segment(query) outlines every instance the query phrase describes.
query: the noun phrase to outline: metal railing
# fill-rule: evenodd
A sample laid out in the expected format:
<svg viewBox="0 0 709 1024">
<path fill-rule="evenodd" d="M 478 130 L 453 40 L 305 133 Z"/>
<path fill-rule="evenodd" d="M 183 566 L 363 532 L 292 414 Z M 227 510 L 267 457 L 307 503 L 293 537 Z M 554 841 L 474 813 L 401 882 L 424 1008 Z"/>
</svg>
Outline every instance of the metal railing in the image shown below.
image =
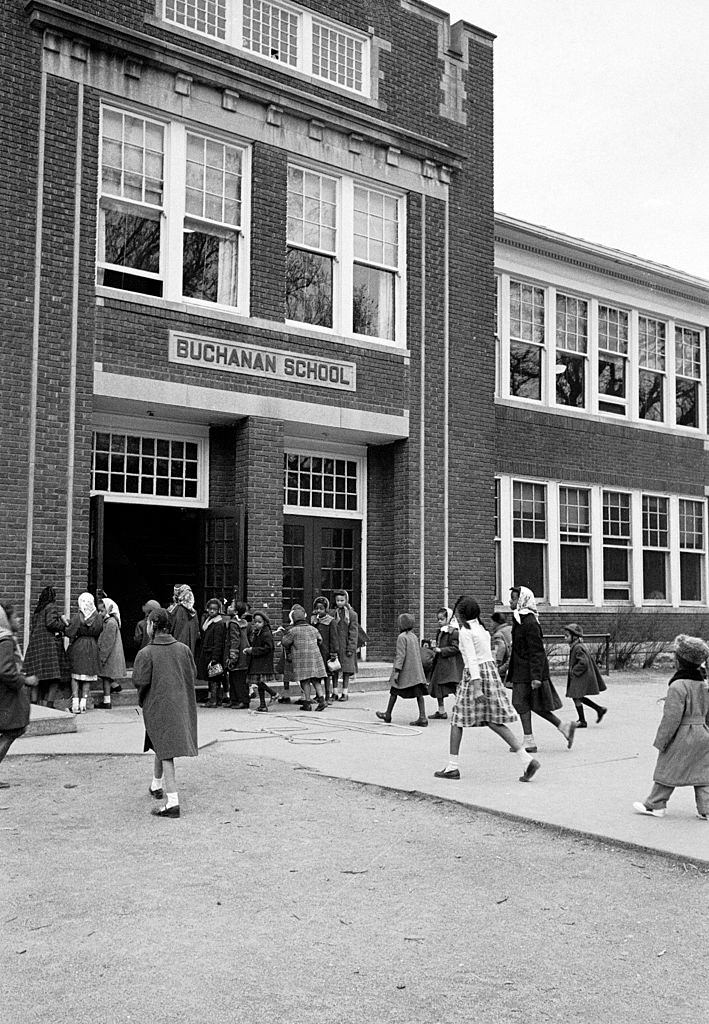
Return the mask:
<svg viewBox="0 0 709 1024">
<path fill-rule="evenodd" d="M 599 643 L 599 650 L 603 650 L 603 657 L 605 664 L 605 673 L 610 674 L 610 633 L 590 633 L 583 636 L 583 642 L 587 645 L 595 643 Z M 554 634 L 544 635 L 544 644 L 546 649 L 553 645 L 564 644 L 568 643 L 565 634 L 556 635 Z M 599 652 L 597 651 L 595 656 L 597 664 L 599 660 Z"/>
</svg>

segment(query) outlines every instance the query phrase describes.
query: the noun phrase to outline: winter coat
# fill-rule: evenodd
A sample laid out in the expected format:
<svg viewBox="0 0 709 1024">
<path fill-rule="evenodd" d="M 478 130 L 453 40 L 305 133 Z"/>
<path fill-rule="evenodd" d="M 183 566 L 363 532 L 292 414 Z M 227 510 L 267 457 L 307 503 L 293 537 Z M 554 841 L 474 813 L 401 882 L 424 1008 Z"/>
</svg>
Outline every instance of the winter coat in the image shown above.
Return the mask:
<svg viewBox="0 0 709 1024">
<path fill-rule="evenodd" d="M 249 656 L 248 675 L 272 675 L 274 671 L 274 642 L 272 630 L 268 623 L 264 623 L 263 627 L 259 630 L 254 630 L 251 639 L 251 652 Z"/>
<path fill-rule="evenodd" d="M 244 671 L 248 668 L 249 658 L 244 652 L 249 645 L 249 627 L 245 621 L 239 622 L 238 618 L 232 618 L 229 622 L 227 629 L 227 660 L 229 671 Z"/>
<path fill-rule="evenodd" d="M 64 625 L 56 605 L 53 601 L 45 606 L 32 617 L 31 633 L 24 660 L 24 672 L 29 675 L 36 675 L 40 681 L 57 680 L 69 682 L 69 668 L 63 644 Z"/>
<path fill-rule="evenodd" d="M 436 686 L 447 684 L 459 684 L 462 678 L 463 668 L 463 661 L 459 646 L 459 631 L 452 627 L 444 631 L 438 630 L 435 647 L 441 648 L 435 658 L 430 678 L 430 684 L 432 695 Z"/>
<path fill-rule="evenodd" d="M 335 609 L 333 627 L 335 647 L 331 649 L 331 654 L 338 656 L 344 674 L 352 675 L 356 673 L 357 667 L 356 657 L 359 629 L 359 622 L 357 614 L 349 604 Z M 345 613 L 349 612 L 349 623 Z"/>
<path fill-rule="evenodd" d="M 198 755 L 197 714 L 195 694 L 196 666 L 190 649 L 169 634 L 157 633 L 150 644 L 137 653 L 133 669 L 133 682 L 139 692 L 139 701 L 142 707 L 146 733 L 152 748 L 159 760 L 168 760 L 177 757 Z"/>
<path fill-rule="evenodd" d="M 78 612 L 71 616 L 69 624 L 65 628 L 65 634 L 71 641 L 68 651 L 68 655 L 71 673 L 78 676 L 98 677 L 100 671 L 98 641 L 103 628 L 103 621 L 101 615 L 96 613 L 88 620 L 84 620 L 83 616 Z"/>
<path fill-rule="evenodd" d="M 286 660 L 291 662 L 294 680 L 299 681 L 309 679 L 323 679 L 327 675 L 320 647 L 322 640 L 321 634 L 317 628 L 303 620 L 293 624 L 282 638 L 282 644 L 286 654 Z"/>
<path fill-rule="evenodd" d="M 653 777 L 656 782 L 670 787 L 687 786 L 709 786 L 709 684 L 697 674 L 697 678 L 678 678 L 670 684 L 665 701 L 663 715 L 653 744 L 660 752 Z M 691 674 L 685 671 L 684 676 Z"/>
<path fill-rule="evenodd" d="M 334 626 L 334 618 L 329 612 L 323 618 L 316 615 L 311 616 L 311 624 L 318 629 L 322 639 L 321 653 L 326 663 L 332 653 L 334 655 L 337 649 L 337 638 Z"/>
<path fill-rule="evenodd" d="M 169 615 L 172 635 L 179 641 L 189 647 L 194 658 L 199 636 L 199 624 L 196 612 L 189 610 L 179 603 Z"/>
<path fill-rule="evenodd" d="M 419 639 L 412 630 L 400 632 L 397 639 L 395 656 L 391 675 L 389 681 L 390 686 L 400 691 L 419 684 L 427 689 L 425 676 L 421 659 L 421 648 Z"/>
<path fill-rule="evenodd" d="M 22 668 L 22 664 L 14 637 L 5 635 L 0 641 L 0 733 L 25 729 L 30 719 L 30 698 Z"/>
<path fill-rule="evenodd" d="M 512 630 L 512 648 L 507 675 L 508 681 L 515 683 L 528 683 L 534 680 L 544 681 L 550 678 L 549 666 L 543 642 L 542 630 L 535 616 L 531 613 L 521 616 L 520 623 L 513 619 Z"/>
<path fill-rule="evenodd" d="M 99 673 L 102 677 L 117 680 L 124 679 L 126 675 L 126 666 L 120 629 L 116 618 L 111 615 L 104 620 L 102 631 L 98 639 L 99 661 Z"/>
<path fill-rule="evenodd" d="M 147 616 L 138 622 L 135 628 L 134 635 L 134 641 L 139 650 L 146 646 L 151 642 L 147 632 Z"/>
<path fill-rule="evenodd" d="M 496 628 L 491 636 L 492 646 L 500 679 L 504 682 L 508 671 L 512 648 L 512 626 L 509 624 L 504 624 Z"/>
<path fill-rule="evenodd" d="M 606 690 L 606 683 L 597 666 L 595 660 L 586 646 L 580 639 L 576 639 L 570 646 L 566 696 L 576 700 L 588 696 L 594 695 Z"/>
<path fill-rule="evenodd" d="M 202 638 L 199 656 L 197 660 L 197 671 L 199 680 L 209 680 L 208 667 L 210 662 L 219 663 L 224 667 L 227 654 L 227 624 L 223 618 L 219 617 L 208 626 Z"/>
</svg>

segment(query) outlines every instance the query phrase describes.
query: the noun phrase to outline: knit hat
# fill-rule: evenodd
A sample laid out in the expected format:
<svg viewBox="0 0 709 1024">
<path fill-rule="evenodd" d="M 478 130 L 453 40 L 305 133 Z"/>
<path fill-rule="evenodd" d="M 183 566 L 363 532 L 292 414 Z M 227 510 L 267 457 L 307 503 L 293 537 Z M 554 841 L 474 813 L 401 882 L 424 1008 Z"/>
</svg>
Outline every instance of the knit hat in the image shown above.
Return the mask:
<svg viewBox="0 0 709 1024">
<path fill-rule="evenodd" d="M 579 624 L 572 622 L 567 624 L 563 627 L 565 631 L 573 636 L 578 638 L 582 638 L 584 634 L 583 629 Z"/>
<path fill-rule="evenodd" d="M 323 595 L 319 595 L 313 603 L 313 608 L 315 609 L 319 606 L 324 606 L 325 610 L 329 612 L 330 604 L 329 599 Z"/>
<path fill-rule="evenodd" d="M 292 605 L 290 612 L 290 619 L 293 624 L 300 621 L 307 621 L 307 615 L 303 606 L 299 604 Z"/>
<path fill-rule="evenodd" d="M 160 603 L 156 600 L 150 599 L 142 606 L 142 610 L 144 614 L 149 615 L 151 611 L 156 611 L 161 607 Z"/>
<path fill-rule="evenodd" d="M 398 618 L 398 627 L 401 632 L 411 630 L 415 627 L 415 619 L 410 613 L 402 613 Z"/>
<path fill-rule="evenodd" d="M 674 651 L 678 658 L 689 664 L 698 666 L 703 664 L 709 657 L 709 646 L 700 638 L 679 634 L 674 641 Z"/>
</svg>

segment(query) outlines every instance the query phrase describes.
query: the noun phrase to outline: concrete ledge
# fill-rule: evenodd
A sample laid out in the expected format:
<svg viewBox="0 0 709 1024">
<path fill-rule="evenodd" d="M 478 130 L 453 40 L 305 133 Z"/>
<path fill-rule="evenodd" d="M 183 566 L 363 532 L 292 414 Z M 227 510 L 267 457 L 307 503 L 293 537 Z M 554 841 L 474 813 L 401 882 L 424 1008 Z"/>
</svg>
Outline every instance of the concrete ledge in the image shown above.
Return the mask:
<svg viewBox="0 0 709 1024">
<path fill-rule="evenodd" d="M 34 737 L 77 732 L 76 716 L 68 712 L 35 705 L 31 705 L 30 722 L 24 735 L 26 737 Z"/>
</svg>

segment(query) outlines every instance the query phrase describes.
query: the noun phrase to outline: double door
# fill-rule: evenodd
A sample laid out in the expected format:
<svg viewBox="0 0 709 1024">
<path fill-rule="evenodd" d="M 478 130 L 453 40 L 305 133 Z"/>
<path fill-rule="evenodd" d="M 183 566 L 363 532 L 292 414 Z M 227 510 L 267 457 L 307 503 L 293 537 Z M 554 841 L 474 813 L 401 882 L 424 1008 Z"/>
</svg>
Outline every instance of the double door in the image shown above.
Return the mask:
<svg viewBox="0 0 709 1024">
<path fill-rule="evenodd" d="M 334 605 L 333 591 L 345 589 L 350 594 L 350 602 L 357 612 L 361 612 L 361 521 L 355 520 L 294 516 L 286 516 L 284 522 L 283 555 L 283 604 L 284 618 L 293 604 L 302 604 L 309 614 L 315 598 L 323 594 Z"/>
</svg>

